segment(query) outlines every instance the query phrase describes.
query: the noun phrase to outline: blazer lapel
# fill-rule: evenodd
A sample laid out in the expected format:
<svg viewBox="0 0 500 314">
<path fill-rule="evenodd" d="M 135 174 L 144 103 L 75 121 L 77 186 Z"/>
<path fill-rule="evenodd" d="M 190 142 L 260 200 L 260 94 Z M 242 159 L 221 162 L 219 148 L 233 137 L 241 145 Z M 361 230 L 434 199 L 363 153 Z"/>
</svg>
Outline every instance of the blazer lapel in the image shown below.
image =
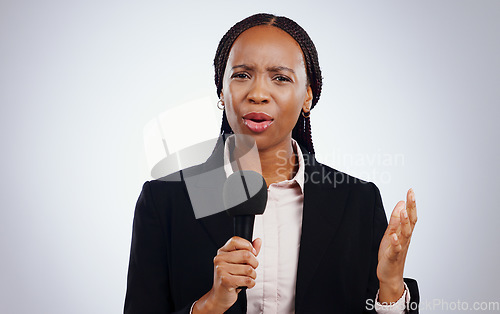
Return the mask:
<svg viewBox="0 0 500 314">
<path fill-rule="evenodd" d="M 233 234 L 233 222 L 232 218 L 228 216 L 224 209 L 222 197 L 223 186 L 226 179 L 224 168 L 224 141 L 220 137 L 216 146 L 211 155 L 204 164 L 197 167 L 189 168 L 183 171 L 183 176 L 188 192 L 192 206 L 198 221 L 206 231 L 209 237 L 217 248 L 222 247 Z"/>
<path fill-rule="evenodd" d="M 335 171 L 329 172 L 328 169 L 317 162 L 312 155 L 305 154 L 304 159 L 306 164 L 305 173 L 304 196 L 302 229 L 299 254 L 296 289 L 295 310 L 300 309 L 301 302 L 322 259 L 340 224 L 348 196 L 348 189 L 343 189 L 335 188 Z"/>
<path fill-rule="evenodd" d="M 222 197 L 223 186 L 226 179 L 226 175 L 224 169 L 224 142 L 221 136 L 218 141 L 214 151 L 207 161 L 202 166 L 202 172 L 191 188 L 193 188 L 195 193 L 202 193 L 205 203 L 202 205 L 212 209 L 217 213 L 197 219 L 207 233 L 217 249 L 223 246 L 234 234 L 234 229 L 233 218 L 228 215 L 224 209 Z M 241 291 L 238 295 L 238 299 L 232 307 L 225 312 L 229 314 L 237 314 L 246 313 L 247 307 L 246 291 Z"/>
</svg>

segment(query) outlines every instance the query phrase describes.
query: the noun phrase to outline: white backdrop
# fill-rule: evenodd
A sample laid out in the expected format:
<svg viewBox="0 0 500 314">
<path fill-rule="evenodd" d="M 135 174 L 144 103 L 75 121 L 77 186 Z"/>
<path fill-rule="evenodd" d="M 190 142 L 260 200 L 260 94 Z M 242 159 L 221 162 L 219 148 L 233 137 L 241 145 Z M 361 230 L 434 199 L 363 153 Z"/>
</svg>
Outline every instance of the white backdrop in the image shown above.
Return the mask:
<svg viewBox="0 0 500 314">
<path fill-rule="evenodd" d="M 286 1 L 269 3 L 265 1 L 204 1 L 196 4 L 178 1 L 0 1 L 0 103 L 1 175 L 0 198 L 0 313 L 120 313 L 123 308 L 134 206 L 143 182 L 149 178 L 142 132 L 146 123 L 162 112 L 184 102 L 215 93 L 212 62 L 219 39 L 236 22 L 253 13 L 268 12 L 293 18 L 306 29 L 317 46 L 324 77 L 324 90 L 318 106 L 312 111 L 313 137 L 319 160 L 330 165 L 379 185 L 388 214 L 411 186 L 416 192 L 419 216 L 406 267 L 406 276 L 417 278 L 421 291 L 423 313 L 439 313 L 467 302 L 500 302 L 499 239 L 498 177 L 500 96 L 500 1 Z M 218 124 L 210 131 L 193 128 L 193 132 L 211 132 L 217 136 Z"/>
</svg>

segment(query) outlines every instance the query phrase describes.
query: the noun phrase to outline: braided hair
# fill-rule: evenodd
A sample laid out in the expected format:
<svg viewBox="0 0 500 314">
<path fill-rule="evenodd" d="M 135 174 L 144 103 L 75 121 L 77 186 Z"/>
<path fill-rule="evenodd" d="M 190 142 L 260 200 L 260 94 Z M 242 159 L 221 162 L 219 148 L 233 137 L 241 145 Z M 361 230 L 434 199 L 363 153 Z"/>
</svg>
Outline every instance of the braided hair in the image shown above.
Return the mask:
<svg viewBox="0 0 500 314">
<path fill-rule="evenodd" d="M 237 37 L 246 30 L 255 26 L 264 25 L 274 26 L 286 32 L 299 44 L 304 56 L 308 83 L 312 89 L 313 97 L 311 109 L 315 106 L 319 99 L 322 87 L 322 77 L 318 59 L 318 55 L 314 44 L 304 29 L 292 20 L 286 17 L 263 13 L 259 13 L 248 17 L 237 23 L 227 31 L 219 43 L 214 60 L 215 76 L 215 82 L 217 89 L 217 95 L 220 97 L 223 85 L 223 78 L 230 50 Z M 309 153 L 314 154 L 314 149 L 312 141 L 310 119 L 304 117 L 301 113 L 297 122 L 292 131 L 292 137 L 302 146 L 306 148 Z M 221 129 L 221 135 L 229 134 L 233 133 L 227 119 L 226 112 L 223 110 L 223 115 Z"/>
</svg>

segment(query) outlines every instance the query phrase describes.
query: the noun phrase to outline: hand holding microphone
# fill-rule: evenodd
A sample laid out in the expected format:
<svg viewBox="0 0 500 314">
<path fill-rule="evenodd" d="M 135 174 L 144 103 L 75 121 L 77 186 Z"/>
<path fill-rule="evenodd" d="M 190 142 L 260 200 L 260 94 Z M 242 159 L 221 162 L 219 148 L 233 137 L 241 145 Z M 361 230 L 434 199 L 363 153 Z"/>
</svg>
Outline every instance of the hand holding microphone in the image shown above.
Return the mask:
<svg viewBox="0 0 500 314">
<path fill-rule="evenodd" d="M 197 301 L 193 309 L 193 313 L 223 313 L 237 301 L 238 293 L 244 289 L 255 287 L 256 274 L 255 269 L 259 266 L 256 257 L 259 253 L 262 243 L 262 239 L 256 239 L 251 243 L 255 215 L 264 213 L 267 200 L 267 186 L 263 177 L 255 171 L 244 170 L 233 173 L 225 182 L 223 192 L 224 205 L 227 213 L 234 218 L 234 236 L 226 242 L 224 246 L 219 249 L 214 259 L 214 282 L 211 290 Z"/>
</svg>

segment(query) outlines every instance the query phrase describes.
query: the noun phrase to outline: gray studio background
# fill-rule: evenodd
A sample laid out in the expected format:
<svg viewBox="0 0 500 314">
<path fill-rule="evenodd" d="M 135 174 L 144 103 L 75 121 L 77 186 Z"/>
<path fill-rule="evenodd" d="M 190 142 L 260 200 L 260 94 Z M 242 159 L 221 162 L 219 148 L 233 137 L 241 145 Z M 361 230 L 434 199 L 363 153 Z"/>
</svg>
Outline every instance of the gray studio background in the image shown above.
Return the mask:
<svg viewBox="0 0 500 314">
<path fill-rule="evenodd" d="M 313 137 L 319 161 L 379 185 L 388 214 L 411 186 L 416 190 L 419 218 L 406 264 L 406 275 L 419 280 L 424 314 L 445 312 L 431 304 L 466 302 L 500 302 L 499 203 L 499 186 L 500 46 L 500 1 L 288 1 L 268 3 L 264 1 L 206 1 L 197 3 L 158 1 L 4 1 L 0 1 L 0 313 L 120 313 L 123 308 L 134 206 L 144 181 L 150 179 L 142 129 L 152 119 L 168 109 L 197 98 L 215 94 L 212 63 L 217 43 L 228 28 L 241 19 L 256 12 L 269 12 L 292 17 L 307 30 L 317 47 L 324 76 L 324 88 L 319 104 L 312 112 Z M 218 120 L 211 129 L 191 131 L 218 134 Z M 190 123 L 189 115 L 177 117 Z"/>
</svg>

